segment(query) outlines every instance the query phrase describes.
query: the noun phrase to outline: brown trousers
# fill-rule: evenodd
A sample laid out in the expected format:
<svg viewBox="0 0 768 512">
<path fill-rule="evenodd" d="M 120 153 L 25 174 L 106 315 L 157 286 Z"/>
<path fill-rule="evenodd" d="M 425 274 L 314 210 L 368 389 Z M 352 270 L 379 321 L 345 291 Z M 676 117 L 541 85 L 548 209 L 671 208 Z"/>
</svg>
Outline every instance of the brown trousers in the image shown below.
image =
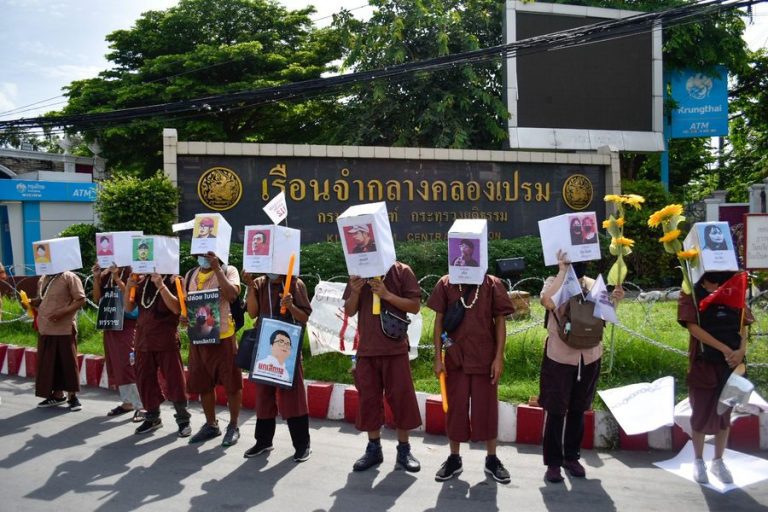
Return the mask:
<svg viewBox="0 0 768 512">
<path fill-rule="evenodd" d="M 79 369 L 77 363 L 77 356 L 76 333 L 68 335 L 45 335 L 39 334 L 37 347 L 38 355 L 38 363 L 35 394 L 39 397 L 48 398 L 56 391 L 79 392 L 80 388 Z"/>
<path fill-rule="evenodd" d="M 255 382 L 256 410 L 257 419 L 272 419 L 276 418 L 278 411 L 284 420 L 296 417 L 307 415 L 308 411 L 306 391 L 303 376 L 303 368 L 299 362 L 294 379 L 294 383 L 292 389 L 280 388 Z"/>
<path fill-rule="evenodd" d="M 185 380 L 183 364 L 179 350 L 154 352 L 136 351 L 136 368 L 137 384 L 142 402 L 146 411 L 157 411 L 163 401 L 167 399 L 173 402 L 182 402 L 186 403 Z M 158 371 L 162 374 L 165 384 L 165 396 L 158 380 Z"/>
</svg>

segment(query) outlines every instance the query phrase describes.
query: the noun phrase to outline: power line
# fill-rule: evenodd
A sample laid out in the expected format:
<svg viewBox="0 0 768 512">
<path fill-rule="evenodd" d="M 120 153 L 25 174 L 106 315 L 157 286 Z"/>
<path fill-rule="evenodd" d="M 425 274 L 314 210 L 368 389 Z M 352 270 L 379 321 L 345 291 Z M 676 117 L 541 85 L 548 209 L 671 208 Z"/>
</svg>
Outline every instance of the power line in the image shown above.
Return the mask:
<svg viewBox="0 0 768 512">
<path fill-rule="evenodd" d="M 610 20 L 527 39 L 507 44 L 372 70 L 290 83 L 282 85 L 160 104 L 142 106 L 97 113 L 0 121 L 0 129 L 41 127 L 46 128 L 58 127 L 83 130 L 123 123 L 150 117 L 181 116 L 189 114 L 206 115 L 283 101 L 308 98 L 337 92 L 345 87 L 386 79 L 401 78 L 420 73 L 451 69 L 460 66 L 486 63 L 502 57 L 523 56 L 544 51 L 552 51 L 639 34 L 658 26 L 675 26 L 696 21 L 716 13 L 762 2 L 767 0 L 712 0 L 696 4 L 691 4 L 659 12 L 641 14 L 617 20 Z"/>
</svg>

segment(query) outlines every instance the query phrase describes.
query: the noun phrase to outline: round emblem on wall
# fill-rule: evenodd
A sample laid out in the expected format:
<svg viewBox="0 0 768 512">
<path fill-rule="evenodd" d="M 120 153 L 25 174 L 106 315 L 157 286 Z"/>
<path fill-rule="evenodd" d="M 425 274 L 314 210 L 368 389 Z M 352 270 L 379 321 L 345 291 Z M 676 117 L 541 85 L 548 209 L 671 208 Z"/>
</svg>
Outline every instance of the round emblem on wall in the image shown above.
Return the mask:
<svg viewBox="0 0 768 512">
<path fill-rule="evenodd" d="M 205 171 L 199 179 L 197 189 L 198 195 L 201 201 L 204 205 L 212 210 L 219 211 L 224 211 L 232 208 L 241 200 L 243 189 L 242 183 L 238 175 L 233 171 L 224 167 L 214 167 Z"/>
<path fill-rule="evenodd" d="M 594 190 L 591 181 L 586 176 L 579 174 L 574 174 L 567 178 L 563 186 L 563 198 L 568 207 L 574 210 L 583 210 L 592 202 Z"/>
</svg>

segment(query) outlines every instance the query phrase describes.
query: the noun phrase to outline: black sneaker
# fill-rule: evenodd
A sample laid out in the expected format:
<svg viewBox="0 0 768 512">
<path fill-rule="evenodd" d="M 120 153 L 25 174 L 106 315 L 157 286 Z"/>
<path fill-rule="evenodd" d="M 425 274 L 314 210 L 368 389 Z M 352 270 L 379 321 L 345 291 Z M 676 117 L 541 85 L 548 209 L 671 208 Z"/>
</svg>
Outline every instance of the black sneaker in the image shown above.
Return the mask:
<svg viewBox="0 0 768 512">
<path fill-rule="evenodd" d="M 177 436 L 181 438 L 185 438 L 190 436 L 192 432 L 191 426 L 189 422 L 183 422 L 185 423 L 178 424 L 178 429 Z"/>
<path fill-rule="evenodd" d="M 76 412 L 81 410 L 82 408 L 81 404 L 78 398 L 76 397 L 72 397 L 71 399 L 67 400 L 67 402 L 70 412 Z"/>
<path fill-rule="evenodd" d="M 195 435 L 190 438 L 189 443 L 192 444 L 201 442 L 206 441 L 212 439 L 221 435 L 221 431 L 218 424 L 214 426 L 210 425 L 206 422 Z"/>
<path fill-rule="evenodd" d="M 257 441 L 255 445 L 249 449 L 244 453 L 244 458 L 252 458 L 262 454 L 274 450 L 272 443 L 267 444 L 267 443 L 261 441 Z"/>
<path fill-rule="evenodd" d="M 409 443 L 399 443 L 397 447 L 397 452 L 396 463 L 408 472 L 419 472 L 421 468 L 419 461 L 412 455 Z"/>
<path fill-rule="evenodd" d="M 495 454 L 486 456 L 485 473 L 489 474 L 495 481 L 505 484 L 510 483 L 511 478 L 509 473 Z"/>
<path fill-rule="evenodd" d="M 437 481 L 446 481 L 462 473 L 463 469 L 461 456 L 456 454 L 451 454 L 443 464 L 436 474 L 434 479 Z"/>
<path fill-rule="evenodd" d="M 66 402 L 66 398 L 62 397 L 59 398 L 55 397 L 51 397 L 38 403 L 37 408 L 44 408 L 62 405 Z"/>
<path fill-rule="evenodd" d="M 145 419 L 143 423 L 135 429 L 135 434 L 146 434 L 158 429 L 162 427 L 162 421 L 159 417 L 154 419 Z"/>
<path fill-rule="evenodd" d="M 293 460 L 298 463 L 306 461 L 310 458 L 311 454 L 311 450 L 309 445 L 302 448 L 296 449 L 295 453 L 293 457 Z"/>
<path fill-rule="evenodd" d="M 240 437 L 239 428 L 235 425 L 229 424 L 226 429 L 226 431 L 222 441 L 222 446 L 227 447 L 231 446 L 237 443 Z"/>
<path fill-rule="evenodd" d="M 354 471 L 364 471 L 383 462 L 383 455 L 381 446 L 379 444 L 369 441 L 366 448 L 365 454 L 354 463 L 353 468 Z"/>
</svg>

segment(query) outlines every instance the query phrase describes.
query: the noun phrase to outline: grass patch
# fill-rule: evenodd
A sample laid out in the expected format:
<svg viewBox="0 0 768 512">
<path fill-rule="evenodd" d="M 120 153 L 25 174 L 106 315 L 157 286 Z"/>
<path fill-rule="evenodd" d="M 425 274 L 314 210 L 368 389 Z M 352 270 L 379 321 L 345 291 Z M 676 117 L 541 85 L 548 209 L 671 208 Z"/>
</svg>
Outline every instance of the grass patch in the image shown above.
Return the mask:
<svg viewBox="0 0 768 512">
<path fill-rule="evenodd" d="M 681 400 L 687 393 L 685 383 L 687 357 L 673 351 L 687 351 L 688 341 L 687 331 L 676 323 L 676 302 L 664 302 L 645 304 L 634 301 L 626 301 L 620 307 L 618 314 L 621 322 L 629 330 L 651 339 L 652 343 L 636 336 L 619 326 L 606 328 L 604 341 L 603 372 L 598 389 L 606 389 L 633 383 L 648 382 L 667 375 L 675 376 L 677 398 Z M 508 337 L 505 353 L 506 366 L 499 387 L 499 399 L 515 403 L 526 402 L 532 395 L 538 395 L 539 376 L 545 333 L 543 326 L 544 310 L 534 299 L 529 319 L 507 322 Z M 350 358 L 334 352 L 311 357 L 305 336 L 304 353 L 305 378 L 342 383 L 352 383 Z M 430 309 L 422 308 L 424 328 L 420 342 L 419 356 L 411 363 L 416 390 L 432 393 L 440 391 L 432 370 L 432 329 L 434 314 Z M 3 296 L 2 301 L 3 318 L 0 324 L 0 342 L 35 347 L 36 336 L 18 301 Z M 748 352 L 748 360 L 751 364 L 749 376 L 761 395 L 768 396 L 768 349 L 765 336 L 753 336 Z M 95 328 L 95 310 L 90 307 L 78 314 L 79 350 L 84 353 L 103 355 L 102 335 Z M 768 311 L 756 307 L 753 334 L 768 333 Z M 182 330 L 182 358 L 186 363 L 188 355 L 188 339 Z M 596 398 L 595 407 L 604 408 L 603 404 Z M 252 321 L 246 317 L 246 328 L 252 327 Z M 612 357 L 613 367 L 609 368 Z"/>
</svg>

